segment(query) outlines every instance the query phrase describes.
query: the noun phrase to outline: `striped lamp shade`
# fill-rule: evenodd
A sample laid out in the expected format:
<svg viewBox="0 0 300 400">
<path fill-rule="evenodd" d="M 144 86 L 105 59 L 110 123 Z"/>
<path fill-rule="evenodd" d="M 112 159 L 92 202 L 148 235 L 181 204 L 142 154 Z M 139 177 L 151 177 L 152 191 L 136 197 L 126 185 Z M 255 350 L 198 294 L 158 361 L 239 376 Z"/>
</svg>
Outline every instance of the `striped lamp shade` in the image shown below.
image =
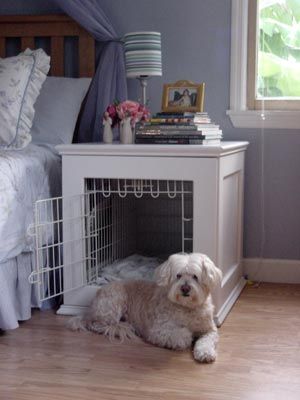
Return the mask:
<svg viewBox="0 0 300 400">
<path fill-rule="evenodd" d="M 125 34 L 124 39 L 126 73 L 127 77 L 132 78 L 143 76 L 162 76 L 161 45 L 161 34 L 158 32 L 133 32 Z"/>
</svg>

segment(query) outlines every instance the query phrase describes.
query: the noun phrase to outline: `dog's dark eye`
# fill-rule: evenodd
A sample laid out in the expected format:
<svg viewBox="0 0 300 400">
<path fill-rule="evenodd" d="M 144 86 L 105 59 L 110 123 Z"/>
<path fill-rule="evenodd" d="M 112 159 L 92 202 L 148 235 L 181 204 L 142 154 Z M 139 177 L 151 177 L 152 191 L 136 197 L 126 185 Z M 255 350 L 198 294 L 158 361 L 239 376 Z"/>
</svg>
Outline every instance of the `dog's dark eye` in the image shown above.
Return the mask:
<svg viewBox="0 0 300 400">
<path fill-rule="evenodd" d="M 179 279 L 183 276 L 181 274 L 177 274 L 177 279 Z"/>
<path fill-rule="evenodd" d="M 195 275 L 193 275 L 193 279 L 196 281 L 198 281 L 198 277 Z"/>
</svg>

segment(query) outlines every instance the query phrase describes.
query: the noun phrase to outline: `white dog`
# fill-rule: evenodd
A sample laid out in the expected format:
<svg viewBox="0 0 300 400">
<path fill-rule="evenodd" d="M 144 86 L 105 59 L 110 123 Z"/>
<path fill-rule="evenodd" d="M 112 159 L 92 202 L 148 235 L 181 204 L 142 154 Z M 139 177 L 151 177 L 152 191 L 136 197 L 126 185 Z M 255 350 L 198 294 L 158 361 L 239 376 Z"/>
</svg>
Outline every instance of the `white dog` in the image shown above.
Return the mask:
<svg viewBox="0 0 300 400">
<path fill-rule="evenodd" d="M 82 316 L 72 318 L 69 322 L 69 327 L 73 330 L 90 330 L 98 333 L 102 333 L 110 337 L 131 338 L 136 335 L 153 344 L 171 349 L 183 350 L 191 347 L 194 340 L 196 339 L 193 351 L 194 358 L 201 362 L 213 362 L 216 357 L 216 346 L 218 339 L 217 329 L 213 320 L 213 308 L 210 292 L 213 286 L 221 280 L 221 272 L 206 255 L 194 253 L 192 254 L 177 254 L 170 256 L 168 260 L 156 269 L 156 282 L 144 281 L 127 281 L 110 283 L 99 289 L 88 312 Z"/>
</svg>

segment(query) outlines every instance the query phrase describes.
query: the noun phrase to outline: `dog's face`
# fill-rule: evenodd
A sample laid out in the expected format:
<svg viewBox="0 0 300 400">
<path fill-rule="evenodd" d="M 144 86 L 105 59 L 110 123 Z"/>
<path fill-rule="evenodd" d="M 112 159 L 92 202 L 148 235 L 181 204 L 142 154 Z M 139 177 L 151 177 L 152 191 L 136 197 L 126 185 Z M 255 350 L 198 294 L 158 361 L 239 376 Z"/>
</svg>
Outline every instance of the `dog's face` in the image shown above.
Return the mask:
<svg viewBox="0 0 300 400">
<path fill-rule="evenodd" d="M 221 279 L 222 273 L 206 255 L 198 253 L 194 253 L 190 254 L 175 254 L 170 256 L 168 260 L 157 268 L 156 273 L 156 279 L 158 285 L 167 287 L 169 300 L 182 306 L 190 308 L 195 308 L 200 306 L 206 299 L 211 290 Z"/>
</svg>

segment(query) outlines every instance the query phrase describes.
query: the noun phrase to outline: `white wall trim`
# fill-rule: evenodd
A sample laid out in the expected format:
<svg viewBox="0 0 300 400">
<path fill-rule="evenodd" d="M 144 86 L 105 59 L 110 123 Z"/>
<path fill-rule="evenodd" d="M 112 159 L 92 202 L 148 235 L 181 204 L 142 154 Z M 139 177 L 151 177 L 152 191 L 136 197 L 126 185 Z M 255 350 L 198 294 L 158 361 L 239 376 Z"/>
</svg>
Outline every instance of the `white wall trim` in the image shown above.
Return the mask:
<svg viewBox="0 0 300 400">
<path fill-rule="evenodd" d="M 263 110 L 227 110 L 227 114 L 229 116 L 234 127 L 241 128 L 248 128 L 267 129 L 271 128 L 282 129 L 289 129 L 296 131 L 292 133 L 300 133 L 300 111 L 291 111 L 269 110 L 261 111 Z M 276 133 L 276 130 L 273 132 Z"/>
<path fill-rule="evenodd" d="M 248 279 L 255 281 L 267 282 L 280 283 L 285 283 L 300 284 L 300 260 L 269 259 L 249 258 L 243 259 L 244 274 L 248 276 Z"/>
<path fill-rule="evenodd" d="M 246 110 L 246 101 L 247 89 L 246 85 L 247 81 L 247 48 L 248 26 L 248 0 L 232 0 L 231 27 L 231 65 L 230 88 L 230 109 L 236 111 Z"/>
<path fill-rule="evenodd" d="M 229 313 L 229 312 L 235 303 L 242 291 L 247 282 L 243 277 L 242 277 L 232 291 L 221 308 L 217 313 L 214 318 L 214 320 L 217 326 L 220 327 Z"/>
<path fill-rule="evenodd" d="M 66 305 L 62 304 L 55 314 L 59 315 L 74 316 L 85 314 L 83 313 L 88 310 L 88 307 L 82 306 Z"/>
<path fill-rule="evenodd" d="M 230 110 L 227 110 L 227 115 L 229 116 L 234 127 L 238 128 L 279 129 L 298 129 L 296 133 L 300 133 L 300 111 L 295 110 L 291 111 L 271 110 L 247 110 L 247 67 L 248 13 L 248 0 L 232 0 L 231 27 L 231 61 L 230 84 Z"/>
</svg>

